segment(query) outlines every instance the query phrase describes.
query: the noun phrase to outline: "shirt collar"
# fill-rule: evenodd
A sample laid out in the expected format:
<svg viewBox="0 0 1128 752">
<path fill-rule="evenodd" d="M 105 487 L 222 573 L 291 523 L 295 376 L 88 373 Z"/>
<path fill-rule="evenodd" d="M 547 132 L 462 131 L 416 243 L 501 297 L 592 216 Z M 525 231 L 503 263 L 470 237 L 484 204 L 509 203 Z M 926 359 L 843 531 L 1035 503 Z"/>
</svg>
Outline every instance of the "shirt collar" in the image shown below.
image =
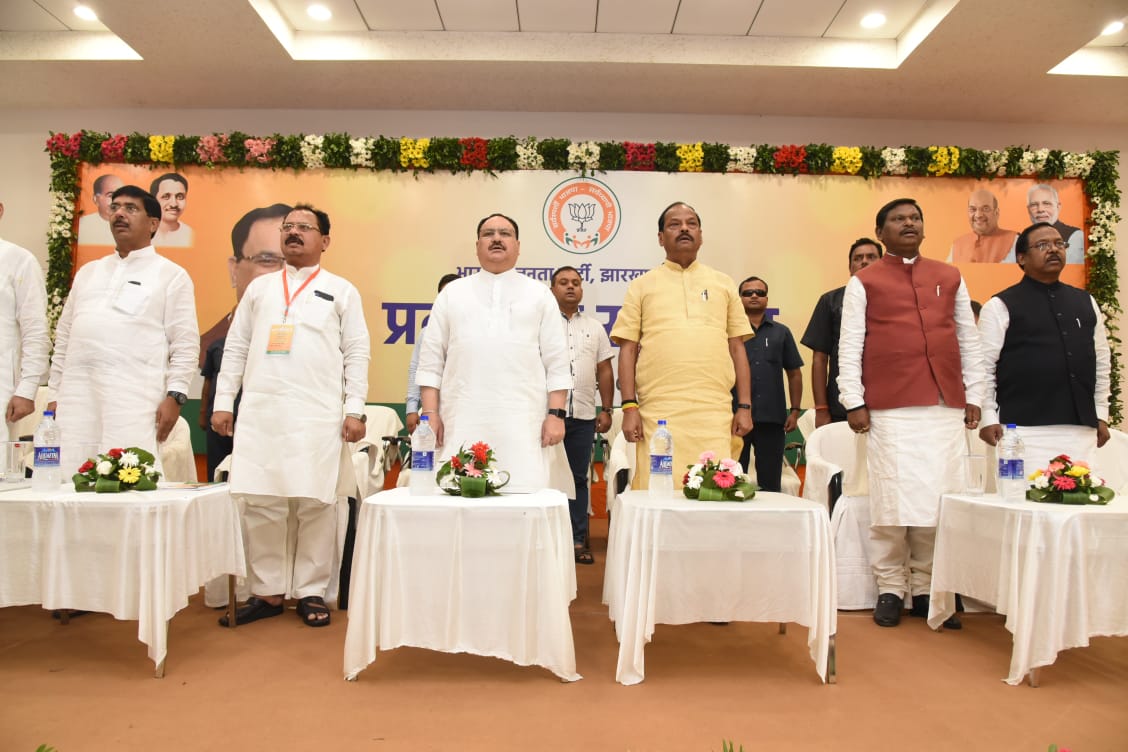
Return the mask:
<svg viewBox="0 0 1128 752">
<path fill-rule="evenodd" d="M 292 278 L 300 280 L 306 279 L 320 269 L 320 264 L 308 267 L 298 268 L 286 262 L 285 266 L 285 270 Z"/>
</svg>

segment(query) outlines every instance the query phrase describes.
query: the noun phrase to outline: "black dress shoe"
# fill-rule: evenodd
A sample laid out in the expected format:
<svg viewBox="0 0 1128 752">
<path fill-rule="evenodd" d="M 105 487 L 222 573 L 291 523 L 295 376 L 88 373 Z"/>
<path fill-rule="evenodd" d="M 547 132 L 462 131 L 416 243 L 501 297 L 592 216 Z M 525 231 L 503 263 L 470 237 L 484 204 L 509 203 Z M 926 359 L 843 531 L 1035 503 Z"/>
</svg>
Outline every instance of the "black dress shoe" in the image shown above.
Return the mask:
<svg viewBox="0 0 1128 752">
<path fill-rule="evenodd" d="M 903 598 L 892 593 L 884 593 L 879 595 L 873 616 L 874 621 L 880 626 L 887 627 L 897 626 L 899 624 L 904 604 Z"/>
<path fill-rule="evenodd" d="M 930 607 L 930 596 L 926 594 L 918 595 L 912 597 L 912 607 L 910 611 L 910 616 L 923 618 L 927 619 Z M 957 614 L 955 613 L 943 622 L 942 626 L 947 629 L 956 630 L 962 629 L 962 624 Z M 957 594 L 957 610 L 961 610 L 962 604 Z"/>
<path fill-rule="evenodd" d="M 277 616 L 284 612 L 284 605 L 281 603 L 274 605 L 263 599 L 253 596 L 242 606 L 237 608 L 235 613 L 236 625 L 244 625 L 262 619 Z M 218 619 L 219 626 L 229 627 L 229 617 L 225 614 Z"/>
</svg>

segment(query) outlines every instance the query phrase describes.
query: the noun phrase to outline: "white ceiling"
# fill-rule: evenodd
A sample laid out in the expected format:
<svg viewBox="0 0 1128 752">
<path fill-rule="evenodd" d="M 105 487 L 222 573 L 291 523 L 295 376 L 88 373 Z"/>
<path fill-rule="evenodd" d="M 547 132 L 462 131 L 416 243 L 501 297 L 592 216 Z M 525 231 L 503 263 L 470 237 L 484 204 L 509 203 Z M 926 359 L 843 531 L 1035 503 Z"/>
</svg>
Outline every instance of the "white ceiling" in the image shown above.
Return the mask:
<svg viewBox="0 0 1128 752">
<path fill-rule="evenodd" d="M 100 21 L 84 22 L 73 15 L 74 0 L 0 0 L 0 108 L 389 109 L 680 113 L 1128 125 L 1128 31 L 1098 39 L 1107 22 L 1128 18 L 1128 0 L 584 0 L 323 0 L 334 16 L 324 24 L 308 18 L 303 0 L 88 0 Z M 857 23 L 872 9 L 884 12 L 889 22 L 874 32 Z"/>
</svg>

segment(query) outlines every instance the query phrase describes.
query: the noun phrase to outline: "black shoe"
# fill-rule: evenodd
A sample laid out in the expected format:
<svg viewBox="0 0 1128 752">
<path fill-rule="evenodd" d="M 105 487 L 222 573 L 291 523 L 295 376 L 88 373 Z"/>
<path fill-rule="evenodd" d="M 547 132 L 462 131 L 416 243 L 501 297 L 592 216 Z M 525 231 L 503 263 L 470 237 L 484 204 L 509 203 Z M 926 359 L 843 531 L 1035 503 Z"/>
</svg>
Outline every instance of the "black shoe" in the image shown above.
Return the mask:
<svg viewBox="0 0 1128 752">
<path fill-rule="evenodd" d="M 235 613 L 236 625 L 244 625 L 262 619 L 277 616 L 284 612 L 284 605 L 281 603 L 274 605 L 259 597 L 251 596 L 243 606 L 237 608 Z M 219 626 L 229 627 L 229 617 L 225 614 L 218 619 Z"/>
<path fill-rule="evenodd" d="M 892 593 L 884 593 L 879 596 L 874 612 L 873 618 L 876 624 L 885 627 L 893 627 L 899 625 L 904 604 L 903 598 Z"/>
</svg>

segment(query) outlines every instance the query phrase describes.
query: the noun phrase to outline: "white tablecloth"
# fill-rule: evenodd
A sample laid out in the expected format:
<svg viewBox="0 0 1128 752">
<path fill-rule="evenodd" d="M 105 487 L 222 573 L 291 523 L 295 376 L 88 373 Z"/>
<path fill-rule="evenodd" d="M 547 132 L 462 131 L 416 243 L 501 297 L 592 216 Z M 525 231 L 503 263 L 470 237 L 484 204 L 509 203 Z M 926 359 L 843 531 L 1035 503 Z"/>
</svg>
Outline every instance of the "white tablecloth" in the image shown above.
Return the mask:
<svg viewBox="0 0 1128 752">
<path fill-rule="evenodd" d="M 119 620 L 138 620 L 138 639 L 148 646 L 148 656 L 159 666 L 167 654 L 167 622 L 205 582 L 221 574 L 244 574 L 244 558 L 238 512 L 225 484 L 194 489 L 160 489 L 149 492 L 134 491 L 115 494 L 75 493 L 72 486 L 62 484 L 56 493 L 37 492 L 27 489 L 0 492 L 0 607 L 41 603 L 47 610 L 67 608 L 110 613 Z"/>
<path fill-rule="evenodd" d="M 520 665 L 541 665 L 567 681 L 577 680 L 573 638 L 568 608 L 576 593 L 575 567 L 567 496 L 556 490 L 473 499 L 445 495 L 411 496 L 408 488 L 397 488 L 365 498 L 359 517 L 353 565 L 344 656 L 345 678 L 352 679 L 376 659 L 376 650 L 412 646 L 448 652 L 466 652 L 505 659 Z"/>
<path fill-rule="evenodd" d="M 1052 664 L 1060 650 L 1088 645 L 1091 636 L 1128 634 L 1128 499 L 1118 496 L 1106 506 L 1075 506 L 1029 502 L 1007 502 L 995 495 L 975 496 L 947 495 L 942 498 L 933 569 L 929 625 L 935 629 L 954 611 L 954 592 L 992 603 L 1006 618 L 1006 627 L 1014 636 L 1008 684 L 1019 684 L 1032 669 Z"/>
<path fill-rule="evenodd" d="M 834 550 L 825 506 L 779 493 L 759 492 L 751 502 L 700 502 L 679 497 L 652 501 L 645 491 L 629 491 L 620 496 L 612 514 L 603 598 L 609 609 L 620 643 L 616 680 L 624 684 L 636 684 L 644 679 L 644 649 L 657 623 L 680 624 L 704 621 L 743 621 L 794 622 L 809 628 L 808 645 L 818 674 L 826 681 L 832 640 L 836 630 Z"/>
</svg>

